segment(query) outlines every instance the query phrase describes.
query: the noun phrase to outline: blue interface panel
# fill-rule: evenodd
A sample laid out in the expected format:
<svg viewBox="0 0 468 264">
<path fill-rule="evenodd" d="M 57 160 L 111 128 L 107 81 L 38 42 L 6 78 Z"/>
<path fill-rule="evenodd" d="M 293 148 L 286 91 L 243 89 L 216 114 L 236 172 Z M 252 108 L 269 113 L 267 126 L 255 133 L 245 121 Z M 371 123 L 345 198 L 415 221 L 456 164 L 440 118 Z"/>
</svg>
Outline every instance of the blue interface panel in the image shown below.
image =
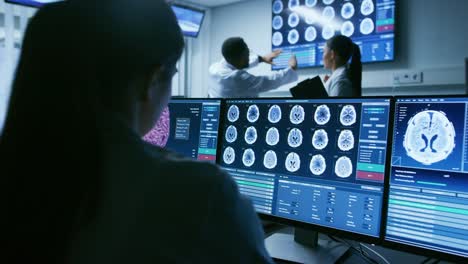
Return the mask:
<svg viewBox="0 0 468 264">
<path fill-rule="evenodd" d="M 288 60 L 291 54 L 296 54 L 299 68 L 319 66 L 323 65 L 323 52 L 326 41 L 336 35 L 344 35 L 349 37 L 361 48 L 362 62 L 377 62 L 394 60 L 395 16 L 395 8 L 396 0 L 350 0 L 346 1 L 326 0 L 272 0 L 272 50 L 280 49 L 284 51 L 274 62 L 273 69 L 285 68 L 288 64 Z"/>
<path fill-rule="evenodd" d="M 150 143 L 161 147 L 165 147 L 182 155 L 197 160 L 206 161 L 216 163 L 216 154 L 217 148 L 220 111 L 221 107 L 221 100 L 213 99 L 172 99 L 168 105 L 168 110 L 163 113 L 157 124 L 143 139 Z"/>
<path fill-rule="evenodd" d="M 224 122 L 220 134 L 222 142 L 218 162 L 236 181 L 241 192 L 251 198 L 257 211 L 261 213 L 322 226 L 376 237 L 380 235 L 381 208 L 382 208 L 389 120 L 390 99 L 325 99 L 303 100 L 269 99 L 243 100 L 226 100 L 226 110 L 223 117 Z"/>
<path fill-rule="evenodd" d="M 386 240 L 450 254 L 468 257 L 468 138 L 467 134 L 468 116 L 468 98 L 399 98 L 396 103 L 396 107 L 390 182 L 389 203 L 386 232 Z"/>
</svg>

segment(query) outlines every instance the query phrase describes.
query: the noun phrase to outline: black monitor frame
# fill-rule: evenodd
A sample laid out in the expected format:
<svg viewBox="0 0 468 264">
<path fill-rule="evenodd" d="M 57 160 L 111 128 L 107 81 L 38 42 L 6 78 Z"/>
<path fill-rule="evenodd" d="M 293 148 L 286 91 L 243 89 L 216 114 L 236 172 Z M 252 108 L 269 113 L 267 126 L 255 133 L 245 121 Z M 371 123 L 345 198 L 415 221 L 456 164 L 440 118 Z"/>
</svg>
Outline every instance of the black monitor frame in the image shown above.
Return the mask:
<svg viewBox="0 0 468 264">
<path fill-rule="evenodd" d="M 334 236 L 357 240 L 367 243 L 377 244 L 381 244 L 383 241 L 385 233 L 385 226 L 383 221 L 387 214 L 386 198 L 389 190 L 389 182 L 391 154 L 390 147 L 387 145 L 385 165 L 386 165 L 383 189 L 380 228 L 380 237 L 374 237 L 357 233 L 337 229 L 320 225 L 293 220 L 272 215 L 257 213 L 261 219 L 306 230 L 315 231 Z M 366 96 L 364 97 L 336 97 L 309 99 L 300 99 L 288 97 L 272 97 L 250 98 L 235 98 L 223 99 L 221 111 L 220 125 L 220 134 L 222 129 L 225 125 L 225 116 L 227 112 L 226 101 L 235 100 L 289 100 L 294 101 L 319 100 L 330 101 L 338 99 L 388 99 L 390 106 L 389 110 L 388 137 L 390 137 L 393 130 L 394 116 L 394 101 L 393 97 L 387 96 Z M 221 138 L 218 142 L 218 152 L 216 164 L 221 164 L 222 142 Z"/>
<path fill-rule="evenodd" d="M 398 242 L 390 241 L 385 238 L 386 233 L 387 221 L 388 206 L 390 183 L 391 163 L 389 163 L 388 170 L 389 168 L 389 173 L 387 178 L 388 182 L 386 180 L 386 190 L 384 198 L 384 202 L 385 214 L 382 219 L 382 227 L 384 228 L 383 235 L 382 246 L 397 250 L 415 254 L 427 256 L 428 257 L 462 263 L 467 263 L 467 258 L 453 254 L 445 253 L 438 251 L 415 246 Z M 450 98 L 467 98 L 468 100 L 468 95 L 431 95 L 427 96 L 394 96 L 394 111 L 396 108 L 396 103 L 398 99 L 413 99 Z M 393 119 L 391 135 L 391 139 L 393 140 L 394 134 L 394 117 Z M 391 162 L 391 152 L 389 156 Z"/>
<path fill-rule="evenodd" d="M 184 36 L 193 38 L 197 38 L 201 30 L 202 25 L 206 15 L 205 10 L 197 8 L 190 6 L 177 3 L 172 3 L 170 4 L 171 8 L 173 6 L 180 8 L 189 10 L 197 12 L 202 13 L 202 18 L 200 22 L 200 27 L 198 31 L 195 36 L 187 35 L 182 32 Z"/>
</svg>

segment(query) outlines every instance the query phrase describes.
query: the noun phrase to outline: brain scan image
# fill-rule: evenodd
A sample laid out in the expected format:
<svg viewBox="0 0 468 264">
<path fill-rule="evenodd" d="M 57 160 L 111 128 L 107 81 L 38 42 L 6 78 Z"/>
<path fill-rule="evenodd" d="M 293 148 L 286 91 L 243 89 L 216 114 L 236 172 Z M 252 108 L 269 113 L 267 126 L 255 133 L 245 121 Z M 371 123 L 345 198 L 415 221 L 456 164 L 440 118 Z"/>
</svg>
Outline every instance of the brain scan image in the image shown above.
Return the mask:
<svg viewBox="0 0 468 264">
<path fill-rule="evenodd" d="M 248 127 L 246 130 L 244 138 L 246 143 L 248 144 L 252 144 L 255 143 L 258 137 L 257 131 L 255 127 L 251 126 L 252 127 Z"/>
<path fill-rule="evenodd" d="M 288 18 L 288 25 L 293 28 L 297 26 L 299 24 L 300 20 L 299 15 L 296 13 L 291 13 Z"/>
<path fill-rule="evenodd" d="M 299 38 L 299 34 L 297 30 L 295 29 L 293 29 L 289 31 L 288 36 L 288 42 L 291 44 L 296 44 L 298 42 Z"/>
<path fill-rule="evenodd" d="M 306 0 L 305 3 L 306 6 L 311 8 L 312 7 L 313 7 L 317 4 L 318 0 Z"/>
<path fill-rule="evenodd" d="M 267 131 L 266 136 L 266 142 L 269 146 L 273 146 L 277 145 L 279 141 L 279 137 L 280 137 L 278 129 L 274 127 L 272 127 Z"/>
<path fill-rule="evenodd" d="M 341 16 L 345 19 L 350 19 L 355 13 L 355 9 L 353 4 L 349 2 L 346 2 L 342 7 L 341 12 Z"/>
<path fill-rule="evenodd" d="M 282 116 L 282 112 L 280 107 L 278 105 L 274 105 L 270 107 L 268 113 L 268 118 L 269 122 L 273 123 L 277 123 L 281 120 Z"/>
<path fill-rule="evenodd" d="M 283 24 L 283 20 L 281 16 L 276 16 L 273 18 L 272 25 L 273 29 L 278 30 L 282 28 Z"/>
<path fill-rule="evenodd" d="M 288 8 L 292 10 L 293 9 L 299 7 L 300 3 L 299 4 L 299 0 L 289 0 L 288 7 Z"/>
<path fill-rule="evenodd" d="M 335 166 L 335 173 L 338 177 L 342 178 L 346 178 L 350 177 L 353 171 L 353 167 L 351 159 L 345 156 L 342 156 L 336 161 Z"/>
<path fill-rule="evenodd" d="M 227 147 L 224 151 L 223 155 L 223 159 L 224 163 L 229 165 L 233 163 L 235 160 L 235 152 L 233 148 L 231 147 Z"/>
<path fill-rule="evenodd" d="M 263 163 L 265 168 L 270 169 L 272 169 L 276 167 L 277 165 L 277 156 L 275 152 L 271 150 L 270 150 L 265 153 Z"/>
<path fill-rule="evenodd" d="M 348 151 L 354 148 L 354 136 L 351 130 L 344 130 L 342 131 L 341 131 L 339 136 L 338 139 L 338 146 L 340 150 L 344 151 Z"/>
<path fill-rule="evenodd" d="M 273 7 L 273 13 L 276 14 L 280 14 L 283 10 L 283 4 L 281 0 L 276 0 L 275 2 L 274 0 Z"/>
<path fill-rule="evenodd" d="M 293 152 L 292 152 L 288 154 L 285 161 L 285 165 L 286 169 L 290 172 L 295 172 L 300 169 L 300 163 L 301 163 L 299 155 Z"/>
<path fill-rule="evenodd" d="M 244 165 L 247 167 L 251 167 L 254 164 L 255 160 L 255 154 L 253 150 L 251 149 L 246 149 L 243 154 L 242 160 Z"/>
<path fill-rule="evenodd" d="M 165 147 L 169 138 L 170 132 L 170 116 L 169 109 L 170 108 L 166 107 L 161 114 L 156 124 L 143 138 L 143 140 L 153 145 L 161 147 Z"/>
<path fill-rule="evenodd" d="M 233 143 L 237 138 L 237 128 L 235 126 L 231 125 L 226 129 L 226 131 L 225 138 L 228 143 Z"/>
<path fill-rule="evenodd" d="M 239 110 L 238 106 L 234 105 L 232 105 L 229 107 L 228 114 L 228 120 L 231 122 L 236 122 L 238 120 L 239 116 Z"/>
<path fill-rule="evenodd" d="M 315 40 L 317 36 L 317 31 L 314 26 L 310 26 L 306 29 L 305 34 L 305 36 L 304 37 L 306 41 L 311 42 Z"/>
<path fill-rule="evenodd" d="M 372 20 L 373 19 L 368 18 L 364 18 L 360 25 L 360 32 L 365 35 L 367 35 L 373 32 L 374 30 L 374 24 Z"/>
<path fill-rule="evenodd" d="M 430 110 L 426 110 L 418 113 L 409 120 L 407 129 L 405 133 L 403 145 L 408 156 L 424 165 L 429 165 L 446 159 L 453 151 L 455 147 L 455 129 L 452 123 L 443 112 Z"/>
<path fill-rule="evenodd" d="M 353 23 L 349 21 L 347 21 L 343 23 L 341 27 L 341 34 L 345 36 L 350 37 L 353 35 L 355 29 Z"/>
<path fill-rule="evenodd" d="M 326 105 L 319 105 L 315 111 L 314 116 L 314 121 L 319 125 L 324 125 L 328 123 L 331 117 L 331 115 L 329 107 Z"/>
<path fill-rule="evenodd" d="M 302 144 L 303 138 L 302 131 L 296 128 L 292 128 L 294 129 L 291 129 L 288 135 L 288 144 L 289 146 L 294 148 L 298 147 Z"/>
<path fill-rule="evenodd" d="M 312 144 L 315 149 L 320 150 L 325 149 L 328 144 L 329 141 L 328 134 L 324 129 L 319 129 L 314 132 L 312 139 Z"/>
<path fill-rule="evenodd" d="M 305 22 L 309 25 L 311 25 L 315 23 L 316 21 L 316 19 L 313 13 L 306 13 L 305 16 Z"/>
<path fill-rule="evenodd" d="M 365 16 L 367 16 L 373 13 L 375 8 L 372 0 L 364 0 L 361 4 L 361 9 L 360 7 L 361 13 Z"/>
<path fill-rule="evenodd" d="M 274 46 L 278 46 L 282 44 L 283 40 L 283 35 L 279 32 L 275 32 L 272 37 L 272 43 Z"/>
<path fill-rule="evenodd" d="M 304 109 L 303 107 L 299 105 L 294 105 L 296 106 L 293 106 L 290 112 L 290 121 L 291 123 L 296 125 L 301 123 L 304 121 L 305 115 Z"/>
<path fill-rule="evenodd" d="M 247 112 L 247 120 L 252 123 L 257 121 L 259 118 L 259 109 L 257 105 L 250 105 Z"/>
<path fill-rule="evenodd" d="M 322 34 L 322 38 L 326 40 L 327 40 L 331 38 L 335 35 L 335 31 L 333 27 L 329 25 L 325 25 L 327 26 L 323 27 Z"/>
<path fill-rule="evenodd" d="M 335 1 L 333 0 L 323 0 L 323 3 L 327 5 L 329 5 L 333 3 Z"/>
<path fill-rule="evenodd" d="M 320 154 L 318 155 L 314 155 L 311 159 L 309 168 L 312 173 L 313 174 L 317 176 L 321 175 L 325 172 L 326 168 L 326 162 L 325 158 L 321 155 Z"/>
<path fill-rule="evenodd" d="M 350 126 L 356 123 L 357 115 L 355 108 L 353 105 L 345 105 L 342 109 L 340 115 L 340 123 L 345 126 Z"/>
<path fill-rule="evenodd" d="M 328 6 L 324 8 L 322 12 L 322 17 L 323 17 L 325 21 L 331 21 L 335 16 L 335 11 L 332 6 Z"/>
</svg>

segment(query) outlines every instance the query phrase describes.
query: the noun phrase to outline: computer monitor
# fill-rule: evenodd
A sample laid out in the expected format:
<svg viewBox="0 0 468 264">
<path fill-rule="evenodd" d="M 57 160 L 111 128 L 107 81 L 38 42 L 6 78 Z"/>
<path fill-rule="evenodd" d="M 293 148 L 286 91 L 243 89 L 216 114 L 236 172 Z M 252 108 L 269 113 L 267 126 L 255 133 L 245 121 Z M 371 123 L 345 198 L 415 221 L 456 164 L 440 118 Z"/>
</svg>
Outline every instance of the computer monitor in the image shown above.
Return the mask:
<svg viewBox="0 0 468 264">
<path fill-rule="evenodd" d="M 377 241 L 381 236 L 381 215 L 386 177 L 389 122 L 391 115 L 391 98 L 363 98 L 355 99 L 335 98 L 300 100 L 299 99 L 238 99 L 226 100 L 225 111 L 223 111 L 218 164 L 226 170 L 237 182 L 240 192 L 250 197 L 256 210 L 262 217 L 300 227 L 313 226 L 316 230 L 362 238 L 365 241 Z"/>
<path fill-rule="evenodd" d="M 285 68 L 288 64 L 288 60 L 292 53 L 296 54 L 299 68 L 323 66 L 322 58 L 326 41 L 336 35 L 344 35 L 349 37 L 360 47 L 362 55 L 362 63 L 393 61 L 395 57 L 395 44 L 396 4 L 397 0 L 349 0 L 345 1 L 325 0 L 272 0 L 272 50 L 280 49 L 284 52 L 274 61 L 273 69 Z"/>
<path fill-rule="evenodd" d="M 386 223 L 385 243 L 403 250 L 411 250 L 437 257 L 458 258 L 466 260 L 468 256 L 468 105 L 468 97 L 401 97 L 396 99 L 394 128 L 392 143 L 390 186 L 388 199 L 388 209 Z"/>
<path fill-rule="evenodd" d="M 184 99 L 171 99 L 166 110 L 162 114 L 157 124 L 144 138 L 145 141 L 176 152 L 186 157 L 201 161 L 216 162 L 217 141 L 219 125 L 219 118 L 221 107 L 221 99 Z"/>
<path fill-rule="evenodd" d="M 181 28 L 184 35 L 190 37 L 197 37 L 201 28 L 205 13 L 203 10 L 196 9 L 192 7 L 176 4 L 172 4 L 171 6 L 177 18 L 179 25 Z"/>
<path fill-rule="evenodd" d="M 46 4 L 51 3 L 63 1 L 64 0 L 5 0 L 5 2 L 13 4 L 15 4 L 32 7 L 40 7 Z"/>
</svg>

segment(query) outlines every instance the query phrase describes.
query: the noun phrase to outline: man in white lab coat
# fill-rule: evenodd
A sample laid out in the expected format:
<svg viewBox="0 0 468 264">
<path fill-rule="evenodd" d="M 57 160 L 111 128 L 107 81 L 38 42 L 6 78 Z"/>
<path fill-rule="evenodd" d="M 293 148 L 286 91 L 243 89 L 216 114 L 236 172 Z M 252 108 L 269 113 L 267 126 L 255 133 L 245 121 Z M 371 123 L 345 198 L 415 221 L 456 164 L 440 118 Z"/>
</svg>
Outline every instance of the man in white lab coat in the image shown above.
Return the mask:
<svg viewBox="0 0 468 264">
<path fill-rule="evenodd" d="M 256 76 L 249 73 L 247 69 L 255 66 L 262 62 L 272 64 L 274 59 L 282 52 L 278 50 L 264 56 L 259 56 L 251 54 L 247 45 L 241 37 L 233 37 L 224 41 L 222 48 L 222 52 L 224 59 L 219 62 L 212 64 L 209 69 L 210 79 L 208 94 L 211 98 L 258 97 L 259 93 L 275 89 L 283 85 L 297 81 L 298 77 L 296 71 L 297 65 L 297 61 L 294 55 L 288 60 L 289 67 L 285 69 L 274 71 L 266 75 Z"/>
</svg>

